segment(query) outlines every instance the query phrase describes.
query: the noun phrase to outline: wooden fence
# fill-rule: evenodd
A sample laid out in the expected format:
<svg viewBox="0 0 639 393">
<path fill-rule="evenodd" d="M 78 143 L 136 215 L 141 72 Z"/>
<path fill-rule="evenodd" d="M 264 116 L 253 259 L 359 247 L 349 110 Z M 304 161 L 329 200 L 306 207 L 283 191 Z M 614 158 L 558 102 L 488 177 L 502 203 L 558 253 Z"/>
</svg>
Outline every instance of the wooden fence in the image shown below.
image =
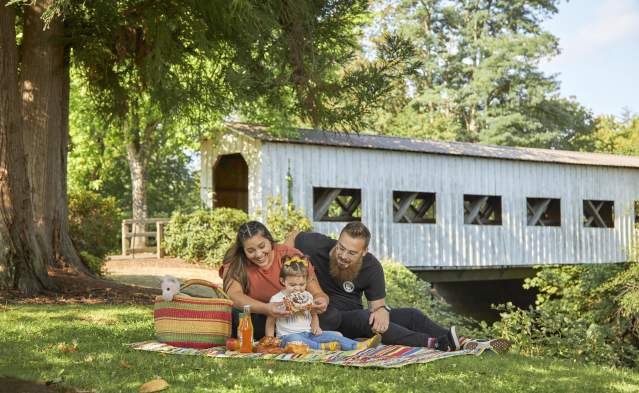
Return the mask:
<svg viewBox="0 0 639 393">
<path fill-rule="evenodd" d="M 140 219 L 142 220 L 128 219 L 122 220 L 122 256 L 129 254 L 133 255 L 137 252 L 153 252 L 155 251 L 157 258 L 164 258 L 164 253 L 161 245 L 163 237 L 164 227 L 169 221 L 169 219 L 163 218 Z M 135 242 L 131 240 L 139 237 L 143 237 L 146 239 L 145 244 L 150 244 L 149 240 L 153 239 L 155 242 L 155 247 L 134 248 Z M 154 224 L 155 226 L 155 231 L 147 231 L 147 227 Z M 139 233 L 135 230 L 140 227 L 144 228 Z"/>
</svg>

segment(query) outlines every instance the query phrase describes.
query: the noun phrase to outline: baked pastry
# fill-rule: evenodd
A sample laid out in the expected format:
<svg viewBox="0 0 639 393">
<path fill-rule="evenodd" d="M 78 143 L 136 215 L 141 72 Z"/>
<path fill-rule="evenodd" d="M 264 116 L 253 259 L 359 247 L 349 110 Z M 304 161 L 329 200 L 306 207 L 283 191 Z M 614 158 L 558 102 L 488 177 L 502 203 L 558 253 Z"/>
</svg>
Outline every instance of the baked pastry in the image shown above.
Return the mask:
<svg viewBox="0 0 639 393">
<path fill-rule="evenodd" d="M 289 342 L 285 347 L 283 352 L 295 354 L 304 355 L 308 354 L 310 351 L 310 349 L 308 345 L 303 343 L 297 342 Z"/>
<path fill-rule="evenodd" d="M 273 336 L 264 336 L 258 341 L 256 345 L 264 347 L 280 347 L 281 345 L 281 339 L 278 338 Z"/>
<path fill-rule="evenodd" d="M 276 347 L 266 346 L 257 345 L 255 348 L 255 352 L 257 353 L 274 354 L 279 354 L 284 353 L 284 349 L 280 347 Z"/>
<path fill-rule="evenodd" d="M 292 313 L 296 313 L 311 310 L 312 306 L 312 296 L 309 292 L 303 291 L 305 292 L 295 292 L 288 295 L 284 297 L 283 302 L 287 310 Z"/>
</svg>

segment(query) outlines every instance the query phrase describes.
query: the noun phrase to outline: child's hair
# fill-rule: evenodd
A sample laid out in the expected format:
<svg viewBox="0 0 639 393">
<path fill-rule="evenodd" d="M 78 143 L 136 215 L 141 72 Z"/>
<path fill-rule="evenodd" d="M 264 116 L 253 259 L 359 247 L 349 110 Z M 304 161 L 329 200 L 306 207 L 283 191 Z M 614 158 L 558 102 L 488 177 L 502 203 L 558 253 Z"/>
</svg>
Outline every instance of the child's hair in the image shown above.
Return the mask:
<svg viewBox="0 0 639 393">
<path fill-rule="evenodd" d="M 280 278 L 283 282 L 286 277 L 290 277 L 294 276 L 307 278 L 308 274 L 308 270 L 309 258 L 306 256 L 290 256 L 286 255 L 281 258 L 282 266 L 280 272 Z"/>
</svg>

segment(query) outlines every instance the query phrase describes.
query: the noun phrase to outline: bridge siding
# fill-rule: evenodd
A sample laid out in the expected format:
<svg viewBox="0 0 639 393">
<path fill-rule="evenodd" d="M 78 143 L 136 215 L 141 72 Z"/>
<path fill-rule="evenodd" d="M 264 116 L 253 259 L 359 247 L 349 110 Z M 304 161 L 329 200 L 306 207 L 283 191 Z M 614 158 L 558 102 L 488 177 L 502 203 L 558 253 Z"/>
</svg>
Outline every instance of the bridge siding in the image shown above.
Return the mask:
<svg viewBox="0 0 639 393">
<path fill-rule="evenodd" d="M 378 256 L 392 258 L 416 269 L 436 269 L 520 266 L 555 263 L 594 263 L 627 261 L 634 238 L 634 200 L 639 198 L 639 170 L 630 168 L 603 167 L 443 155 L 261 141 L 230 133 L 225 134 L 216 149 L 207 143 L 202 144 L 202 199 L 211 205 L 208 196 L 212 187 L 211 168 L 218 154 L 242 153 L 249 166 L 249 212 L 253 213 L 266 204 L 269 196 L 281 195 L 285 202 L 288 194 L 286 176 L 289 170 L 293 179 L 293 202 L 312 217 L 313 187 L 361 188 L 363 220 L 371 230 L 373 237 L 370 250 Z M 392 222 L 392 191 L 420 191 L 437 193 L 437 224 L 401 224 Z M 499 195 L 502 199 L 502 226 L 464 225 L 463 220 L 463 194 Z M 561 227 L 527 227 L 525 197 L 552 197 L 561 199 Z M 582 199 L 615 200 L 615 229 L 584 228 L 582 224 Z M 313 222 L 315 229 L 321 232 L 337 234 L 345 223 Z"/>
</svg>

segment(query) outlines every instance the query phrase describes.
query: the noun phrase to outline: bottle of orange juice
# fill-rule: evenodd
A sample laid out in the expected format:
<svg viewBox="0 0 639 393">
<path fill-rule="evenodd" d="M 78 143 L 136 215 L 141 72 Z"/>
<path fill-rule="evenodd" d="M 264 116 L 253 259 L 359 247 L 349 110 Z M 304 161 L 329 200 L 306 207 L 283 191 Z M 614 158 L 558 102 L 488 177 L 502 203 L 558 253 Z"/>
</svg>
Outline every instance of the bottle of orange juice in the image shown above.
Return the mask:
<svg viewBox="0 0 639 393">
<path fill-rule="evenodd" d="M 244 312 L 239 324 L 239 333 L 238 337 L 240 341 L 240 353 L 249 353 L 253 352 L 253 326 L 250 311 L 250 305 L 244 305 Z"/>
</svg>

